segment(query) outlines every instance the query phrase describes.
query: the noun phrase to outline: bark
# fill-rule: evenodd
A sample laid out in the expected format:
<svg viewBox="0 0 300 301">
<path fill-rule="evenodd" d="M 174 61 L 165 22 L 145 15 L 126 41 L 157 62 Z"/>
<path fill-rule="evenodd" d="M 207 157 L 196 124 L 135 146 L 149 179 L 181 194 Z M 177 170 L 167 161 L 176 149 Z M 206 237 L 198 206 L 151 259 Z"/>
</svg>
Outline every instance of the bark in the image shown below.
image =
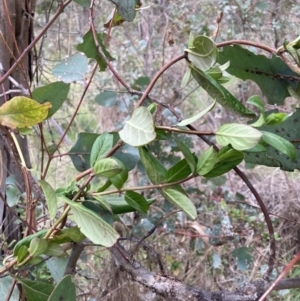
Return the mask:
<svg viewBox="0 0 300 301">
<path fill-rule="evenodd" d="M 33 14 L 35 8 L 36 0 L 0 0 L 0 62 L 4 71 L 9 69 L 23 51 L 28 45 L 31 39 L 32 30 Z M 15 222 L 17 214 L 12 212 L 15 208 L 9 208 L 6 204 L 6 179 L 10 176 L 15 176 L 20 191 L 24 193 L 24 183 L 22 174 L 15 158 L 12 158 L 12 151 L 9 145 L 5 142 L 3 137 L 7 137 L 6 132 L 0 129 L 0 210 L 0 236 L 2 232 L 9 243 L 12 239 L 18 241 L 21 237 L 21 233 L 20 229 Z M 29 89 L 29 56 L 27 55 L 10 76 L 26 89 Z M 29 158 L 26 139 L 18 137 L 19 143 L 26 161 L 29 165 Z M 7 79 L 0 85 L 0 95 L 11 89 L 16 89 L 11 82 Z M 10 93 L 0 97 L 0 105 L 19 94 Z M 4 74 L 1 71 L 0 76 Z"/>
<path fill-rule="evenodd" d="M 246 284 L 234 291 L 210 291 L 203 289 L 194 287 L 181 283 L 180 281 L 168 276 L 163 276 L 149 271 L 142 267 L 140 263 L 130 258 L 130 255 L 121 245 L 117 244 L 109 249 L 117 261 L 119 267 L 122 271 L 131 275 L 133 281 L 135 281 L 150 289 L 158 295 L 168 300 L 177 301 L 257 301 L 269 287 L 270 283 L 262 279 L 257 280 Z M 275 286 L 274 290 L 279 290 L 295 288 L 300 288 L 300 278 L 293 278 L 280 281 L 277 286 Z"/>
</svg>

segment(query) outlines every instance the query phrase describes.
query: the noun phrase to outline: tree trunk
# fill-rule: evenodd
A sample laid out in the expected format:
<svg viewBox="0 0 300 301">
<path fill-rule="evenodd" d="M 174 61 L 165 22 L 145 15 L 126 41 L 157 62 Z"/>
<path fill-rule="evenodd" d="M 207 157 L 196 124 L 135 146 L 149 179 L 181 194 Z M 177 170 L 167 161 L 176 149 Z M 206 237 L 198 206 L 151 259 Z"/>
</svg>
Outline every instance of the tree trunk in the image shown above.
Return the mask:
<svg viewBox="0 0 300 301">
<path fill-rule="evenodd" d="M 1 77 L 14 63 L 30 42 L 32 37 L 32 32 L 33 14 L 37 0 L 0 0 L 0 66 L 2 70 L 0 72 L 0 106 L 13 97 L 21 94 L 11 92 L 6 95 L 6 91 L 19 89 L 8 79 L 1 83 Z M 8 134 L 4 128 L 0 128 L 0 234 L 8 243 L 14 240 L 19 240 L 21 236 L 21 229 L 16 222 L 17 220 L 17 215 L 14 207 L 8 207 L 7 203 L 6 188 L 6 181 L 9 176 L 14 176 L 17 186 L 22 194 L 24 191 L 24 180 L 20 168 L 20 166 L 12 155 L 11 144 L 7 143 Z M 20 85 L 29 90 L 29 64 L 30 62 L 28 54 L 10 76 Z M 29 162 L 29 158 L 26 138 L 17 137 L 28 167 Z"/>
</svg>

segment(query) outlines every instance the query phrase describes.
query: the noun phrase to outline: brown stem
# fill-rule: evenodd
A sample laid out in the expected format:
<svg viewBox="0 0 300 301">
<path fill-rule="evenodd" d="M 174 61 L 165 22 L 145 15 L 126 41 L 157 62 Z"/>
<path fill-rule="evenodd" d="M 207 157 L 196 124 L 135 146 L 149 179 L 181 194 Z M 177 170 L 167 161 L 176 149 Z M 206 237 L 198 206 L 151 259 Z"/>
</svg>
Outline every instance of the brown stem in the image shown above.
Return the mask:
<svg viewBox="0 0 300 301">
<path fill-rule="evenodd" d="M 229 40 L 231 41 L 220 42 L 222 43 L 218 43 L 215 45 L 219 48 L 226 46 L 232 45 L 235 44 L 243 45 L 247 45 L 262 49 L 270 53 L 277 54 L 277 50 L 273 48 L 269 47 L 259 43 L 246 40 Z"/>
<path fill-rule="evenodd" d="M 5 74 L 0 78 L 0 84 L 2 84 L 11 74 L 22 61 L 27 54 L 38 41 L 43 37 L 47 30 L 48 30 L 58 17 L 64 10 L 72 1 L 73 0 L 67 0 L 67 1 L 59 5 L 59 7 L 57 11 L 52 18 L 45 26 L 33 41 L 29 44 L 18 58 L 14 63 L 9 70 L 7 70 Z"/>
</svg>

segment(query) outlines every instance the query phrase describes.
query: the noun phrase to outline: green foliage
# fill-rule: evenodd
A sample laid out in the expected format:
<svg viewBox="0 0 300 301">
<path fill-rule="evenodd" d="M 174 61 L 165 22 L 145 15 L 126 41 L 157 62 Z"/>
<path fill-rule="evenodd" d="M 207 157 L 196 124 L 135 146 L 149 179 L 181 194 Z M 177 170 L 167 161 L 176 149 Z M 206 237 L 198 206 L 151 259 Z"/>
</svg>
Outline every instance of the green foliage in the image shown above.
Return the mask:
<svg viewBox="0 0 300 301">
<path fill-rule="evenodd" d="M 43 180 L 40 180 L 39 183 L 40 184 L 42 188 L 47 202 L 49 215 L 50 219 L 54 219 L 55 215 L 56 216 L 58 204 L 56 192 L 55 191 L 49 183 Z"/>
<path fill-rule="evenodd" d="M 28 268 L 28 276 L 38 279 L 30 265 L 36 265 L 46 283 L 17 278 L 24 289 L 27 301 L 42 300 L 76 300 L 75 286 L 70 275 L 63 277 L 68 261 L 69 252 L 64 243 L 91 243 L 109 248 L 116 244 L 120 236 L 114 227 L 119 222 L 125 225 L 127 234 L 134 238 L 131 242 L 133 251 L 136 240 L 155 227 L 159 230 L 152 242 L 165 253 L 174 252 L 171 256 L 165 258 L 170 272 L 176 276 L 182 272 L 182 279 L 189 274 L 181 258 L 174 258 L 175 249 L 187 258 L 195 256 L 204 258 L 202 266 L 222 275 L 235 268 L 246 275 L 253 261 L 253 249 L 243 246 L 246 230 L 259 232 L 259 242 L 265 246 L 272 236 L 266 232 L 259 210 L 251 208 L 246 204 L 248 197 L 236 192 L 235 179 L 227 183 L 227 173 L 244 161 L 258 165 L 277 166 L 285 170 L 300 169 L 299 108 L 294 112 L 266 111 L 263 97 L 255 94 L 250 96 L 245 107 L 246 98 L 237 98 L 232 88 L 237 80 L 229 81 L 231 75 L 256 82 L 270 104 L 282 104 L 287 96 L 299 97 L 299 53 L 299 38 L 285 44 L 270 58 L 250 51 L 238 45 L 224 47 L 220 50 L 212 38 L 203 35 L 195 36 L 191 33 L 184 54 L 180 46 L 180 56 L 169 63 L 174 56 L 167 47 L 173 44 L 172 30 L 166 29 L 161 42 L 144 28 L 151 27 L 165 28 L 163 21 L 158 19 L 154 27 L 145 18 L 149 10 L 154 17 L 162 9 L 157 2 L 148 7 L 142 7 L 139 0 L 111 0 L 116 9 L 106 19 L 107 34 L 97 34 L 95 21 L 99 16 L 90 16 L 90 28 L 74 48 L 64 45 L 60 57 L 67 57 L 51 68 L 53 73 L 31 93 L 34 100 L 21 96 L 14 97 L 0 107 L 0 126 L 26 130 L 50 117 L 58 121 L 59 144 L 50 123 L 45 122 L 31 134 L 35 139 L 30 148 L 40 162 L 34 174 L 36 178 L 48 179 L 38 181 L 46 200 L 50 226 L 17 242 L 9 258 L 16 267 Z M 33 187 L 24 193 L 13 177 L 6 178 L 5 200 L 11 206 L 30 201 L 29 191 L 38 205 L 38 222 L 44 218 L 44 208 L 39 207 L 39 196 L 28 171 L 24 165 L 24 177 Z M 182 29 L 182 37 L 176 36 L 177 47 L 187 42 L 187 32 L 191 32 L 193 27 L 199 32 L 207 32 L 211 25 L 202 23 L 200 9 L 194 14 L 185 10 L 186 3 L 181 3 L 179 9 L 174 6 L 166 15 L 168 19 L 180 21 L 178 16 L 188 16 Z M 84 267 L 85 256 L 93 268 L 99 258 L 106 260 L 106 253 L 97 246 L 83 254 L 80 264 Z M 74 0 L 79 6 L 75 9 L 90 8 L 91 15 L 98 11 L 97 3 L 90 7 L 90 1 Z M 22 154 L 18 142 L 11 139 L 13 161 L 18 161 Z M 246 15 L 241 19 L 246 22 L 249 6 L 248 1 L 236 1 L 235 6 Z M 17 207 L 17 213 L 28 222 L 32 222 L 26 205 Z M 133 21 L 141 8 L 146 8 L 141 14 L 145 23 L 137 26 L 138 20 L 129 25 L 123 21 Z M 146 252 L 141 247 L 133 257 L 148 259 Z M 223 106 L 227 122 L 219 121 L 219 105 Z M 187 73 L 183 74 L 179 60 L 185 60 L 188 65 Z M 162 233 L 172 236 L 172 240 L 155 239 Z M 293 58 L 289 63 L 280 56 L 284 54 Z M 68 218 L 77 225 L 66 228 Z M 163 63 L 151 60 L 162 55 Z M 73 100 L 67 105 L 63 105 L 68 96 Z M 253 105 L 259 116 L 247 108 Z M 256 118 L 248 123 L 241 117 Z M 236 267 L 230 263 L 231 257 L 236 259 Z M 182 242 L 174 246 L 173 241 L 179 238 Z M 49 151 L 49 141 L 56 149 Z M 53 75 L 61 81 L 53 83 Z M 133 36 L 138 26 L 139 36 Z M 76 172 L 72 169 L 69 162 L 73 162 Z M 203 93 L 210 95 L 207 102 Z M 98 63 L 101 72 L 95 72 Z M 76 141 L 67 142 L 77 135 Z M 186 114 L 193 117 L 181 119 Z M 203 146 L 200 139 L 210 146 Z M 72 54 L 74 49 L 82 52 Z M 265 5 L 262 0 L 257 6 Z M 5 136 L 11 133 L 5 129 Z M 57 286 L 49 284 L 54 280 Z M 54 188 L 57 182 L 60 188 Z"/>
<path fill-rule="evenodd" d="M 104 58 L 100 55 L 95 44 L 92 31 L 90 30 L 84 35 L 83 39 L 83 43 L 78 44 L 77 49 L 79 51 L 83 52 L 86 56 L 87 58 L 91 58 L 96 60 L 97 61 L 99 65 L 100 71 L 104 71 L 106 69 L 107 65 L 105 58 L 110 61 L 114 60 L 113 59 L 113 58 L 107 50 L 103 43 L 103 39 L 105 38 L 105 34 L 97 34 L 97 40 L 105 56 L 106 57 Z"/>
<path fill-rule="evenodd" d="M 83 234 L 90 239 L 93 243 L 102 245 L 107 247 L 111 247 L 115 243 L 119 236 L 117 232 L 106 222 L 98 215 L 96 213 L 82 205 L 81 203 L 72 202 L 72 201 L 64 197 L 64 201 L 70 206 L 72 211 L 74 215 L 74 218 L 80 229 Z"/>
<path fill-rule="evenodd" d="M 40 282 L 36 281 L 33 281 L 22 278 L 17 278 L 17 280 L 21 283 L 27 297 L 28 301 L 47 301 L 54 288 L 54 286 L 50 284 Z"/>
<path fill-rule="evenodd" d="M 132 212 L 136 211 L 135 207 L 131 206 L 125 199 L 124 197 L 106 197 L 105 200 L 109 205 L 113 214 L 121 214 L 125 213 Z M 146 202 L 149 204 L 143 206 L 149 208 L 151 204 L 152 204 L 156 201 L 153 199 L 146 199 Z"/>
<path fill-rule="evenodd" d="M 192 173 L 194 173 L 195 169 L 196 169 L 196 165 L 197 163 L 195 157 L 191 152 L 189 148 L 178 138 L 177 138 L 174 136 L 173 138 L 177 145 L 180 150 L 185 158 L 190 167 Z"/>
<path fill-rule="evenodd" d="M 71 275 L 66 275 L 56 286 L 49 297 L 48 301 L 54 301 L 59 300 L 72 301 L 76 299 L 76 295 L 75 284 L 72 280 L 71 277 Z"/>
<path fill-rule="evenodd" d="M 231 123 L 233 124 L 227 124 L 220 127 L 216 133 L 216 139 L 218 143 L 222 146 L 226 146 L 230 144 L 234 149 L 239 150 L 245 150 L 254 147 L 260 140 L 262 136 L 261 132 L 247 125 L 239 124 Z"/>
<path fill-rule="evenodd" d="M 18 255 L 19 251 L 22 246 L 26 246 L 28 248 L 31 242 L 34 238 L 41 238 L 46 234 L 48 230 L 42 230 L 38 232 L 28 236 L 19 241 L 15 246 L 13 251 L 13 255 L 16 256 Z"/>
<path fill-rule="evenodd" d="M 204 72 L 208 70 L 215 65 L 218 55 L 218 50 L 214 42 L 209 38 L 205 36 L 197 36 L 192 42 L 192 46 L 185 50 L 188 54 L 188 59 L 193 63 L 195 67 Z"/>
<path fill-rule="evenodd" d="M 135 10 L 136 6 L 139 7 L 141 6 L 141 2 L 138 0 L 109 0 L 113 3 L 116 4 L 117 8 L 118 15 L 122 18 L 127 21 L 133 21 L 136 15 L 136 11 Z"/>
<path fill-rule="evenodd" d="M 218 153 L 217 157 L 217 161 L 214 166 L 213 169 L 204 175 L 207 178 L 217 177 L 226 173 L 241 163 L 244 157 L 243 153 L 239 151 L 227 147 L 223 147 Z"/>
<path fill-rule="evenodd" d="M 88 62 L 87 57 L 81 54 L 77 54 L 65 59 L 60 63 L 55 66 L 52 70 L 52 72 L 58 79 L 64 81 L 62 82 L 69 83 L 79 81 L 83 82 L 88 68 Z M 63 89 L 60 93 L 64 93 Z M 60 87 L 56 87 L 54 88 L 58 88 Z"/>
<path fill-rule="evenodd" d="M 206 174 L 211 171 L 214 167 L 217 161 L 218 154 L 217 153 L 212 146 L 205 151 L 203 153 L 198 160 L 197 167 L 197 171 L 200 176 L 202 176 Z"/>
<path fill-rule="evenodd" d="M 182 159 L 182 160 L 178 162 L 167 171 L 165 175 L 165 182 L 173 182 L 182 180 L 189 176 L 191 173 L 191 169 L 186 159 Z"/>
<path fill-rule="evenodd" d="M 132 207 L 138 211 L 142 213 L 146 214 L 149 208 L 149 204 L 143 196 L 133 191 L 127 191 L 125 194 L 125 201 Z"/>
<path fill-rule="evenodd" d="M 42 254 L 47 250 L 48 246 L 47 240 L 36 237 L 34 237 L 30 242 L 30 244 L 28 250 L 31 256 L 36 257 Z"/>
<path fill-rule="evenodd" d="M 185 126 L 192 123 L 196 121 L 202 117 L 207 113 L 213 109 L 216 103 L 216 101 L 213 101 L 206 109 L 200 112 L 194 116 L 187 119 L 185 119 L 178 123 L 177 126 Z"/>
<path fill-rule="evenodd" d="M 15 176 L 10 176 L 6 178 L 6 192 L 7 204 L 11 207 L 17 204 L 21 197 L 21 193 L 18 187 L 16 186 L 18 185 L 16 181 Z"/>
<path fill-rule="evenodd" d="M 300 160 L 298 136 L 298 126 L 300 118 L 300 110 L 296 108 L 296 111 L 290 116 L 281 123 L 273 125 L 264 125 L 259 128 L 263 133 L 263 139 L 265 142 L 264 149 L 259 150 L 256 152 L 251 152 L 245 151 L 245 161 L 251 163 L 260 164 L 268 166 L 273 166 L 279 167 L 284 170 L 292 171 L 295 169 L 300 169 Z"/>
<path fill-rule="evenodd" d="M 203 89 L 214 99 L 225 108 L 239 115 L 249 117 L 253 117 L 255 114 L 249 110 L 244 106 L 226 89 L 221 85 L 213 78 L 208 74 L 194 67 L 192 67 L 191 73 L 194 78 Z"/>
<path fill-rule="evenodd" d="M 110 107 L 116 104 L 117 98 L 117 93 L 112 91 L 105 91 L 103 92 L 102 92 L 96 96 L 95 101 L 100 105 L 106 107 Z"/>
<path fill-rule="evenodd" d="M 63 82 L 55 82 L 49 84 L 45 86 L 36 88 L 32 93 L 32 98 L 41 104 L 42 104 L 46 102 L 50 102 L 52 106 L 49 110 L 48 115 L 48 119 L 50 117 L 57 112 L 62 105 L 66 99 L 70 89 L 70 84 L 67 84 Z M 79 72 L 78 68 L 75 68 L 76 72 Z M 81 54 L 80 58 L 84 58 Z M 69 61 L 69 65 L 73 63 Z M 76 60 L 77 64 L 78 64 L 77 58 Z M 71 73 L 70 69 L 68 72 Z M 86 66 L 87 68 L 87 63 Z M 66 71 L 61 71 L 64 72 Z"/>
<path fill-rule="evenodd" d="M 90 165 L 93 166 L 94 166 L 95 162 L 105 157 L 105 155 L 109 152 L 113 145 L 113 135 L 106 133 L 102 133 L 104 134 L 99 135 L 93 144 L 91 151 L 90 158 Z"/>
<path fill-rule="evenodd" d="M 148 109 L 144 107 L 139 107 L 134 111 L 132 116 L 130 120 L 126 121 L 123 129 L 119 133 L 121 139 L 126 143 L 133 146 L 141 146 L 147 144 L 152 141 L 156 138 L 156 134 L 154 126 L 154 123 L 152 115 Z"/>
<path fill-rule="evenodd" d="M 298 78 L 298 74 L 291 70 L 285 62 L 274 54 L 271 59 L 270 59 L 263 55 L 257 55 L 250 51 L 238 45 L 231 46 L 223 47 L 223 49 L 220 53 L 218 61 L 220 64 L 224 64 L 225 62 L 230 61 L 230 65 L 227 70 L 231 74 L 244 80 L 249 79 L 257 83 L 270 104 L 283 104 L 286 97 L 290 96 L 287 87 L 291 85 L 294 90 L 297 90 L 298 82 L 295 78 Z"/>
<path fill-rule="evenodd" d="M 174 204 L 179 208 L 184 211 L 187 215 L 189 217 L 192 219 L 195 219 L 197 215 L 196 209 L 194 205 L 184 192 L 180 187 L 174 187 L 176 186 L 168 188 L 164 188 L 160 191 L 163 196 L 169 201 Z"/>
<path fill-rule="evenodd" d="M 111 158 L 106 158 L 96 161 L 93 167 L 94 174 L 97 176 L 102 177 L 111 178 L 121 173 L 123 171 L 122 170 L 119 166 L 117 161 L 115 159 Z"/>
<path fill-rule="evenodd" d="M 69 152 L 69 156 L 70 156 L 75 167 L 78 171 L 83 171 L 91 167 L 90 162 L 90 156 L 93 145 L 95 141 L 99 135 L 98 134 L 90 133 L 79 133 L 77 139 L 75 143 L 72 147 Z"/>
<path fill-rule="evenodd" d="M 246 247 L 242 247 L 235 249 L 232 253 L 232 254 L 236 259 L 237 267 L 239 270 L 246 271 L 253 260 L 253 259 L 251 255 L 251 249 Z"/>
</svg>

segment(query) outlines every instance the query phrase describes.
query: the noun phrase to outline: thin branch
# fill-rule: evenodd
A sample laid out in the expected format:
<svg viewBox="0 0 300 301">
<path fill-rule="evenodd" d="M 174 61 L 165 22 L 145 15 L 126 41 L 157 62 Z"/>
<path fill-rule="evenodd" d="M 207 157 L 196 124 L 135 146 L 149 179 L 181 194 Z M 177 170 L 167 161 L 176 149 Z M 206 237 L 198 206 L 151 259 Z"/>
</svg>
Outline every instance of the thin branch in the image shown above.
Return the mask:
<svg viewBox="0 0 300 301">
<path fill-rule="evenodd" d="M 102 192 L 90 193 L 91 196 L 100 196 L 112 194 L 125 192 L 128 191 L 134 191 L 152 189 L 159 189 L 172 186 L 179 184 L 181 184 L 191 179 L 198 177 L 200 175 L 192 175 L 184 179 L 168 183 L 164 183 L 152 185 L 139 186 L 133 187 L 126 187 L 118 190 L 118 189 L 107 191 Z"/>
<path fill-rule="evenodd" d="M 242 45 L 247 45 L 252 46 L 258 48 L 259 48 L 268 52 L 276 55 L 277 54 L 277 50 L 273 48 L 266 46 L 263 44 L 246 40 L 231 40 L 219 43 L 218 43 L 215 45 L 219 48 L 235 44 Z"/>
<path fill-rule="evenodd" d="M 151 81 L 147 88 L 144 92 L 141 98 L 138 102 L 135 107 L 135 109 L 142 105 L 145 100 L 157 81 L 163 73 L 173 65 L 179 61 L 183 59 L 187 58 L 187 53 L 185 53 L 173 59 L 168 63 L 161 68 L 155 75 Z"/>
<path fill-rule="evenodd" d="M 70 256 L 69 256 L 64 275 L 73 274 L 77 264 L 77 262 L 81 254 L 85 247 L 85 245 L 81 243 L 74 243 Z"/>
<path fill-rule="evenodd" d="M 22 53 L 10 68 L 0 79 L 0 84 L 2 84 L 11 74 L 22 61 L 27 54 L 34 46 L 44 35 L 51 26 L 68 5 L 72 2 L 72 0 L 68 0 L 65 2 L 60 4 L 58 9 L 57 11 L 52 18 L 45 26 L 36 37 L 25 49 Z"/>
</svg>

